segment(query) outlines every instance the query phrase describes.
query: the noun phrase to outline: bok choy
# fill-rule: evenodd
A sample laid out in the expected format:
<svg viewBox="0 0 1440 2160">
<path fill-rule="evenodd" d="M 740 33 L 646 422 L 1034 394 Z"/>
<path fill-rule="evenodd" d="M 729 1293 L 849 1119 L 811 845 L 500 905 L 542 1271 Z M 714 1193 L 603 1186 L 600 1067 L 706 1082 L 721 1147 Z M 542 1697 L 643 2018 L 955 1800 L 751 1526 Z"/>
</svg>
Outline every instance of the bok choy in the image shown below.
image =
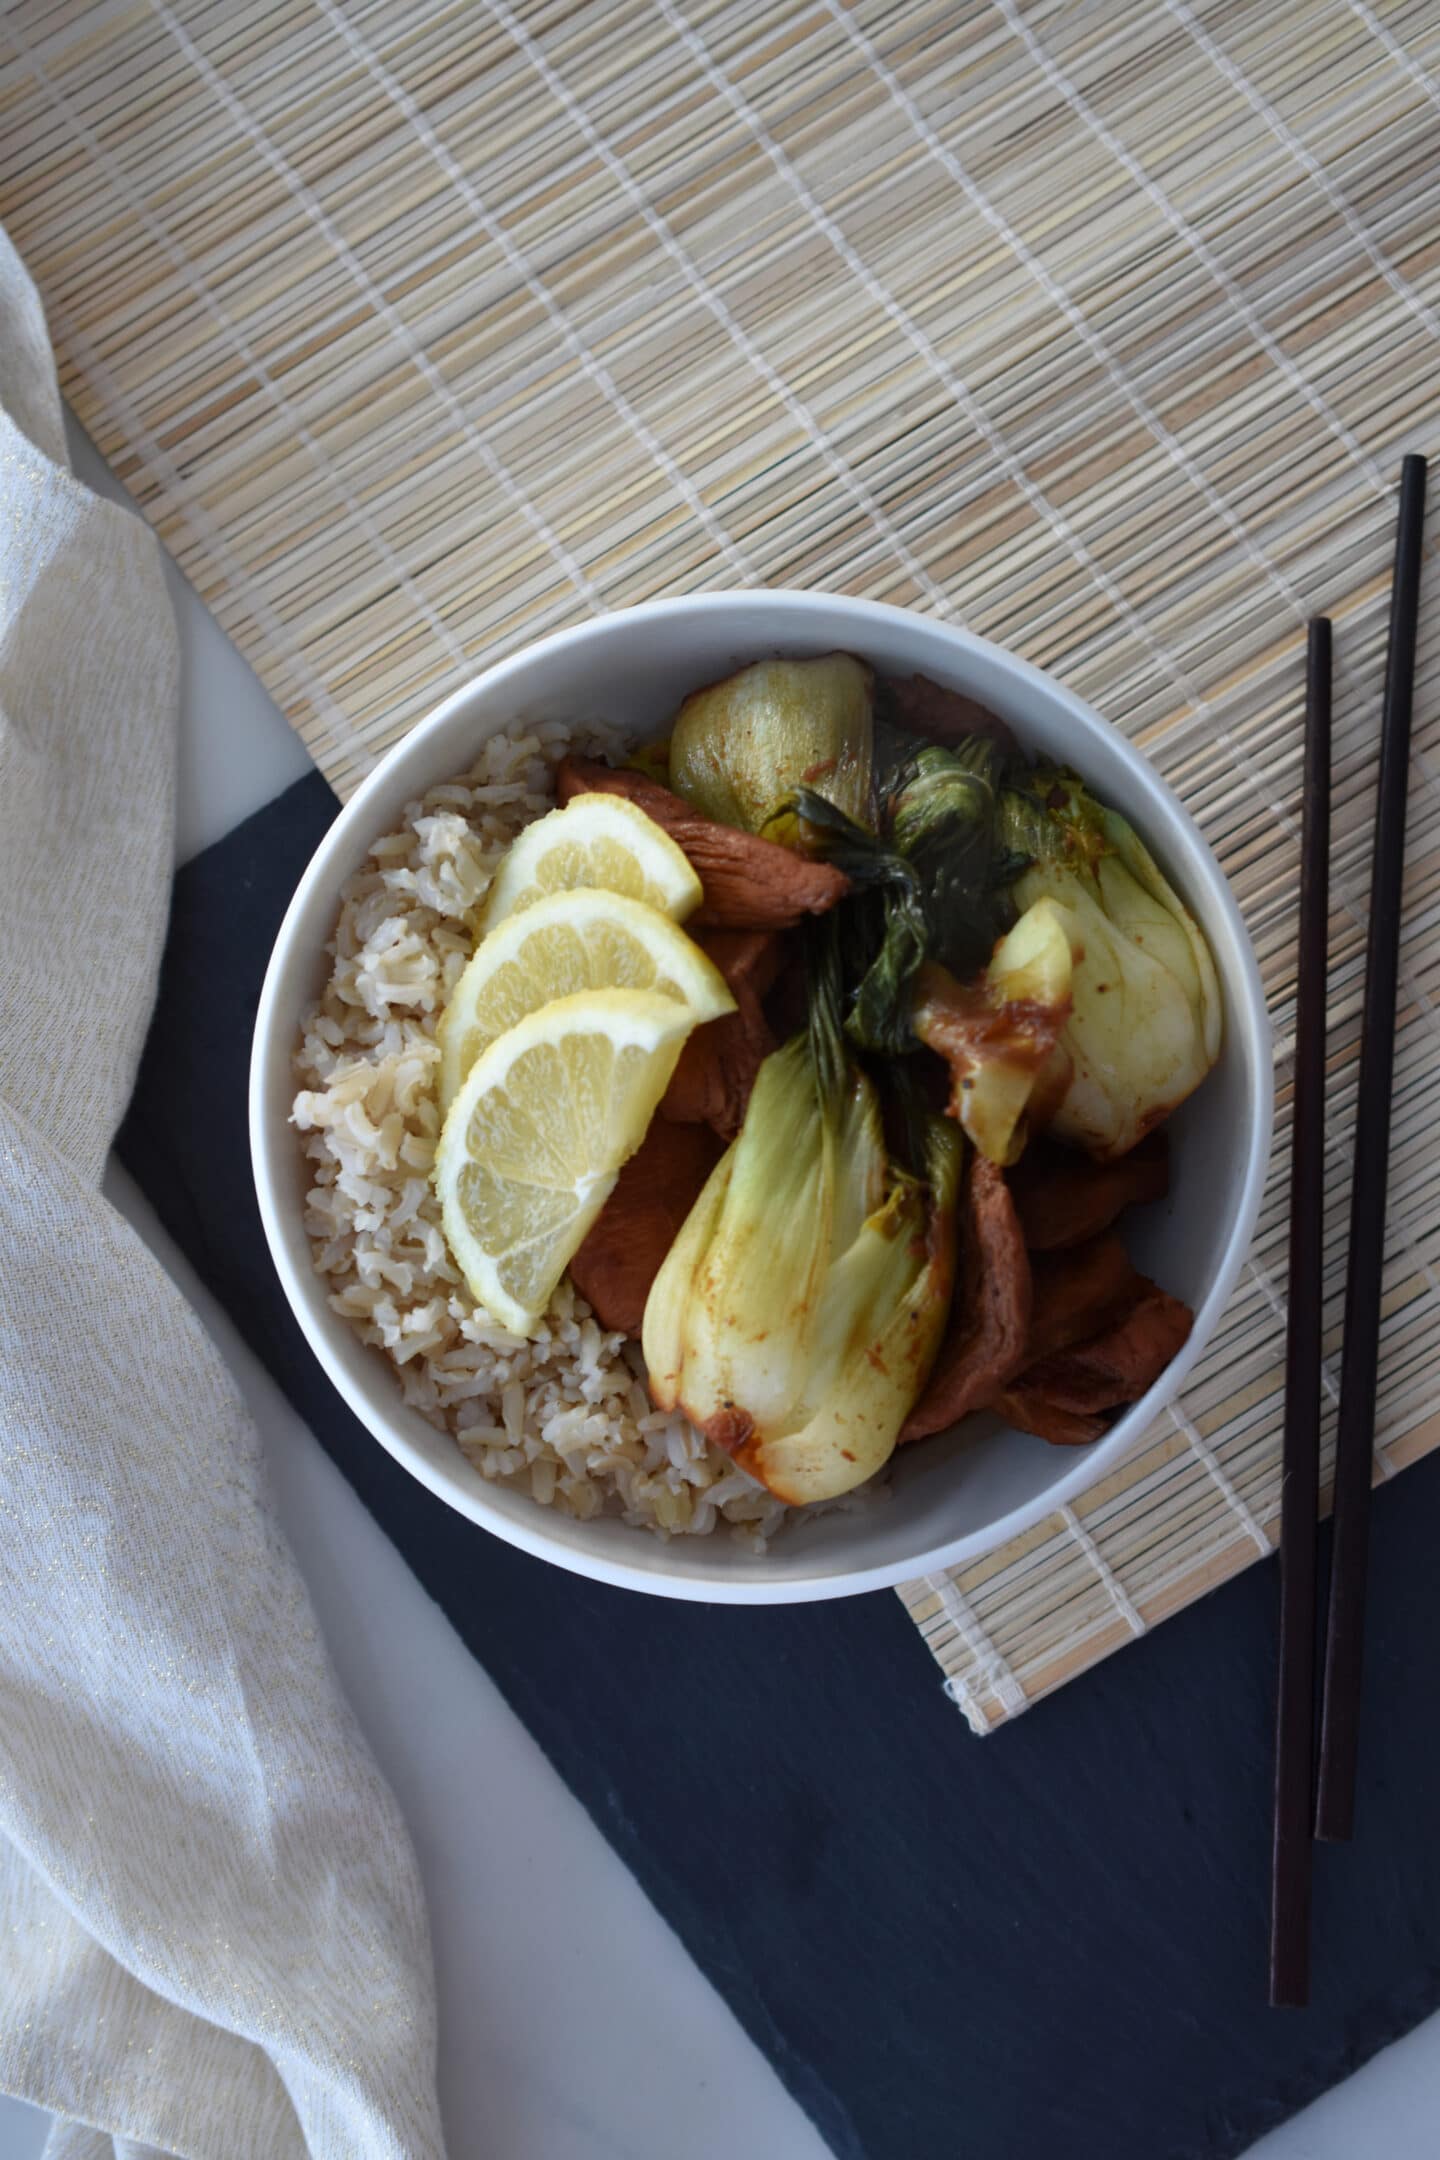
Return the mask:
<svg viewBox="0 0 1440 2160">
<path fill-rule="evenodd" d="M 787 800 L 796 788 L 810 786 L 860 824 L 872 816 L 873 754 L 873 675 L 868 665 L 842 652 L 811 659 L 760 661 L 689 696 L 679 710 L 669 743 L 668 785 L 704 814 L 717 821 L 794 844 L 793 820 L 787 817 Z"/>
<path fill-rule="evenodd" d="M 886 786 L 879 834 L 862 829 L 834 806 L 801 788 L 795 806 L 817 852 L 846 872 L 860 897 L 846 909 L 846 971 L 853 988 L 846 1028 L 859 1048 L 895 1056 L 915 1047 L 911 1011 L 914 983 L 927 960 L 964 975 L 984 966 L 1001 931 L 1014 919 L 1005 884 L 1019 866 L 997 847 L 996 823 L 1004 753 L 989 737 L 972 736 L 951 749 L 930 743 L 905 755 Z"/>
<path fill-rule="evenodd" d="M 1047 903 L 1074 956 L 1069 1008 L 1047 1077 L 1055 1089 L 1052 1132 L 1102 1160 L 1124 1155 L 1198 1086 L 1219 1058 L 1222 1030 L 1222 1001 L 1214 964 L 1203 933 L 1128 822 L 1092 798 L 1075 775 L 1054 767 L 1038 768 L 1002 796 L 999 825 L 1005 847 L 1028 861 L 1013 888 L 1021 908 Z"/>
<path fill-rule="evenodd" d="M 981 1154 L 1000 1167 L 1015 1162 L 1023 1150 L 1031 1121 L 1044 1123 L 1068 1085 L 1068 1061 L 1053 1054 L 1071 1010 L 1075 955 L 1061 909 L 1048 899 L 1035 902 L 997 947 L 982 976 L 964 984 L 932 962 L 918 976 L 911 1022 L 919 1039 L 947 1061 L 951 1074 L 951 1112 Z"/>
<path fill-rule="evenodd" d="M 812 975 L 809 1029 L 764 1061 L 739 1135 L 711 1176 L 651 1286 L 641 1337 L 653 1400 L 661 1409 L 677 1408 L 779 1498 L 798 1505 L 836 1496 L 869 1479 L 887 1458 L 929 1373 L 946 1321 L 954 1279 L 961 1137 L 942 1117 L 924 1121 L 925 1178 L 898 1168 L 887 1153 L 876 1087 L 848 1057 L 839 1026 L 837 955 L 827 937 Z"/>
</svg>

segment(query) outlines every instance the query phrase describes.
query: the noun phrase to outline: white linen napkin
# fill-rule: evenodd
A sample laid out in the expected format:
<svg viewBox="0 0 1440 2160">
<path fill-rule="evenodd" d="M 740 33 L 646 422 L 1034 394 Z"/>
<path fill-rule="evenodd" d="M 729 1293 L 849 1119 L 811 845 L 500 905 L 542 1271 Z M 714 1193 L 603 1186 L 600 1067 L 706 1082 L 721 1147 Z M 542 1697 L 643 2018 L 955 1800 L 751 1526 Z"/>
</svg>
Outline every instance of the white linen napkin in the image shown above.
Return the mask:
<svg viewBox="0 0 1440 2160">
<path fill-rule="evenodd" d="M 331 1676 L 303 1585 L 279 1535 L 262 1480 L 258 1440 L 219 1355 L 174 1285 L 97 1189 L 114 1128 L 128 1097 L 149 1011 L 168 901 L 178 650 L 155 541 L 137 518 L 83 490 L 68 471 L 56 383 L 40 303 L 4 233 L 0 236 L 0 2088 L 61 2115 L 46 2154 L 77 2160 L 176 2154 L 199 2160 L 440 2155 L 432 1968 L 422 1895 L 408 1833 Z"/>
</svg>

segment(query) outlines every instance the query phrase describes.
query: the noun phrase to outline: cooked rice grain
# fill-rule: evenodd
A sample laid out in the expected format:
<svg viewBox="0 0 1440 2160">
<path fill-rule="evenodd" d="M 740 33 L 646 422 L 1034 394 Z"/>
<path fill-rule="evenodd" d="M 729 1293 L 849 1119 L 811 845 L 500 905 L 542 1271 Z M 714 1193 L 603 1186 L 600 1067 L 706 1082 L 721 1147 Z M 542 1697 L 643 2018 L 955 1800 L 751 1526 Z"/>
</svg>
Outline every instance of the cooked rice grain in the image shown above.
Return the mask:
<svg viewBox="0 0 1440 2160">
<path fill-rule="evenodd" d="M 329 983 L 303 1025 L 293 1116 L 315 1179 L 307 1195 L 306 1226 L 334 1308 L 393 1363 L 405 1400 L 449 1433 L 481 1474 L 582 1520 L 609 1513 L 665 1536 L 707 1534 L 722 1522 L 758 1550 L 791 1513 L 679 1416 L 652 1410 L 637 1347 L 602 1328 L 567 1278 L 561 1282 L 535 1341 L 514 1338 L 476 1303 L 450 1258 L 430 1177 L 438 1136 L 436 1022 L 476 942 L 482 903 L 503 852 L 523 825 L 554 807 L 553 767 L 567 751 L 604 756 L 617 746 L 606 733 L 541 722 L 525 733 L 492 736 L 471 771 L 407 806 L 403 826 L 372 845 L 369 863 L 343 888 Z"/>
</svg>

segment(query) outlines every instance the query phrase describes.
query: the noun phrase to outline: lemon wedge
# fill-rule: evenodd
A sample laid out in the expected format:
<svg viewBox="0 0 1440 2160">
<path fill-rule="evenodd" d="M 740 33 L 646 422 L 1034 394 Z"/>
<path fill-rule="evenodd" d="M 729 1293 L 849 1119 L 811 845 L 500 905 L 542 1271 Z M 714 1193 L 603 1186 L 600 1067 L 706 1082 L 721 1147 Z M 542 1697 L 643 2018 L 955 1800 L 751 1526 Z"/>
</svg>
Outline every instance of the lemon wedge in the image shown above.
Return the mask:
<svg viewBox="0 0 1440 2160">
<path fill-rule="evenodd" d="M 640 1144 L 695 1020 L 688 1005 L 655 991 L 609 988 L 580 992 L 548 1002 L 505 1031 L 478 1058 L 446 1116 L 436 1157 L 435 1182 L 450 1250 L 476 1299 L 504 1326 L 518 1335 L 531 1334 L 565 1268 L 607 1199 L 623 1164 Z"/>
<path fill-rule="evenodd" d="M 598 793 L 575 796 L 568 804 L 525 826 L 509 849 L 490 891 L 485 921 L 487 931 L 550 893 L 584 887 L 605 889 L 643 902 L 678 922 L 695 910 L 702 897 L 702 884 L 680 847 L 643 811 L 623 797 Z"/>
<path fill-rule="evenodd" d="M 484 938 L 452 992 L 437 1029 L 442 1051 L 438 1093 L 442 1112 L 447 1111 L 477 1058 L 501 1034 L 547 1002 L 586 990 L 616 987 L 653 991 L 686 1005 L 696 1025 L 734 1010 L 736 1005 L 720 973 L 699 946 L 658 909 L 611 891 L 582 888 L 552 893 L 507 918 Z"/>
</svg>

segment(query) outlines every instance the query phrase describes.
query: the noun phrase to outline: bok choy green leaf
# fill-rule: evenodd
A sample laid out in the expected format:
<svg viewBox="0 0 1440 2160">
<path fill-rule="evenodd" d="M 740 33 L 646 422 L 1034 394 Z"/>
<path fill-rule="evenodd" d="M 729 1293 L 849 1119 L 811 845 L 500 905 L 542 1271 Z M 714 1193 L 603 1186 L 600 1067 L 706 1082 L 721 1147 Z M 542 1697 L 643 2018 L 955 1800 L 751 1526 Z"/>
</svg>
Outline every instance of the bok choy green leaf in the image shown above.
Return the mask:
<svg viewBox="0 0 1440 2160">
<path fill-rule="evenodd" d="M 846 872 L 860 896 L 844 909 L 846 977 L 854 986 L 846 1030 L 857 1047 L 894 1056 L 915 1048 L 911 1011 L 915 978 L 927 959 L 964 975 L 983 967 L 1013 912 L 1005 887 L 1019 864 L 997 849 L 996 818 L 1004 755 L 993 740 L 975 735 L 953 748 L 927 744 L 905 756 L 888 783 L 879 835 L 868 832 L 807 790 L 797 791 L 796 808 L 814 849 Z"/>
</svg>

